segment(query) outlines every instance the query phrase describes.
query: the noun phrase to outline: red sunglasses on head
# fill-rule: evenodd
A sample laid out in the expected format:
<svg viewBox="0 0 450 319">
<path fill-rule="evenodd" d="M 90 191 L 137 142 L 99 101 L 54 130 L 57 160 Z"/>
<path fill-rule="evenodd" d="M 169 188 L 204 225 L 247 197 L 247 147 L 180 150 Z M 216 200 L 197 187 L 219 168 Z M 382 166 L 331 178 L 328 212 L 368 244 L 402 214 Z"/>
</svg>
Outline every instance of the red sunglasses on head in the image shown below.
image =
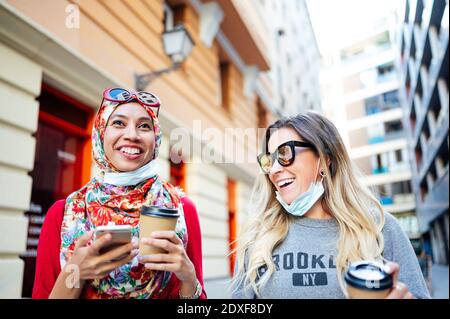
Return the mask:
<svg viewBox="0 0 450 319">
<path fill-rule="evenodd" d="M 125 89 L 121 88 L 111 88 L 103 91 L 103 98 L 109 101 L 116 102 L 123 102 L 125 103 L 134 99 L 139 103 L 144 106 L 148 106 L 157 108 L 157 112 L 156 114 L 158 117 L 161 103 L 158 97 L 151 93 L 143 91 L 129 91 Z"/>
</svg>

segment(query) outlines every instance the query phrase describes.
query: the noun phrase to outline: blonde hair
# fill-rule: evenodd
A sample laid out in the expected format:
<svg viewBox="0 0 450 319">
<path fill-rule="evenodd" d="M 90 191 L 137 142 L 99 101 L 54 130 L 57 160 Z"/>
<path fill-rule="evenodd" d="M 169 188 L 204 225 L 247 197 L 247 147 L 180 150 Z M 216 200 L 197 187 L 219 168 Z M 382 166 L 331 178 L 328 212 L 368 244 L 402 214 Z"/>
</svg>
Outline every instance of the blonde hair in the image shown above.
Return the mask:
<svg viewBox="0 0 450 319">
<path fill-rule="evenodd" d="M 383 237 L 381 231 L 384 225 L 384 217 L 383 210 L 378 200 L 360 180 L 361 174 L 351 161 L 336 127 L 326 118 L 316 113 L 308 113 L 278 120 L 267 128 L 264 143 L 265 151 L 272 132 L 280 128 L 292 128 L 306 141 L 314 145 L 316 154 L 320 159 L 321 167 L 325 174 L 323 181 L 325 191 L 322 200 L 322 204 L 337 221 L 339 228 L 339 239 L 337 243 L 336 265 L 339 285 L 345 294 L 343 275 L 348 263 L 359 260 L 381 260 L 384 246 Z M 266 175 L 261 174 L 257 179 L 253 188 L 249 206 L 249 216 L 240 232 L 235 250 L 237 266 L 233 280 L 233 287 L 252 288 L 256 295 L 260 297 L 260 289 L 269 279 L 275 271 L 275 265 L 272 259 L 273 250 L 284 240 L 288 232 L 290 223 L 293 217 L 286 213 L 275 197 L 275 188 Z M 259 277 L 258 272 L 260 267 L 268 267 L 263 275 Z M 329 160 L 330 166 L 322 165 Z"/>
</svg>

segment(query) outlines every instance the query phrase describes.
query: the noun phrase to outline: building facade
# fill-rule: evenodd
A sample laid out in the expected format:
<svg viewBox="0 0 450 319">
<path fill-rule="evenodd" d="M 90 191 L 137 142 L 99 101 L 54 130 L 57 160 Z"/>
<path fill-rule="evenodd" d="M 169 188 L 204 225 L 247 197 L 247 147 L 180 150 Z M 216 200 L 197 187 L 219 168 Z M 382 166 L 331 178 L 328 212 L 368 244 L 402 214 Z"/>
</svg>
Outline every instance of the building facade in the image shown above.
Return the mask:
<svg viewBox="0 0 450 319">
<path fill-rule="evenodd" d="M 288 116 L 311 110 L 321 112 L 321 100 L 319 79 L 320 69 L 320 54 L 305 0 L 259 0 L 261 15 L 270 17 L 270 23 L 267 23 L 267 32 L 273 44 L 270 61 L 272 61 L 271 70 L 266 73 L 271 82 L 278 109 L 274 111 L 282 116 Z"/>
<path fill-rule="evenodd" d="M 449 54 L 448 50 L 449 28 L 449 3 L 445 0 L 426 1 L 418 0 L 405 1 L 399 16 L 399 22 L 396 34 L 396 39 L 399 50 L 397 56 L 397 68 L 401 77 L 401 84 L 400 89 L 404 115 L 403 122 L 408 134 L 408 150 L 412 173 L 412 189 L 416 196 L 416 208 L 421 234 L 423 238 L 426 253 L 432 256 L 435 263 L 448 265 L 449 259 L 449 141 L 448 133 L 449 123 L 449 89 Z"/>
<path fill-rule="evenodd" d="M 275 117 L 276 106 L 270 78 L 258 75 L 270 69 L 271 41 L 265 37 L 264 17 L 254 15 L 256 2 L 231 1 L 169 0 L 109 1 L 101 0 L 78 1 L 66 0 L 1 0 L 0 5 L 0 145 L 4 151 L 0 155 L 0 298 L 30 297 L 33 281 L 36 249 L 45 213 L 53 202 L 66 196 L 87 182 L 97 172 L 91 160 L 90 129 L 104 89 L 108 87 L 135 88 L 134 75 L 167 68 L 172 63 L 164 52 L 160 35 L 174 24 L 183 23 L 196 44 L 191 54 L 179 69 L 154 80 L 145 88 L 158 95 L 162 102 L 160 117 L 164 136 L 158 160 L 163 178 L 183 187 L 197 206 L 203 237 L 203 264 L 205 281 L 229 277 L 232 261 L 228 256 L 231 242 L 235 239 L 238 221 L 243 218 L 254 178 L 258 172 L 256 160 L 258 134 L 244 130 L 263 127 Z M 204 157 L 212 151 L 221 159 L 208 161 Z M 179 141 L 180 127 L 188 140 Z M 174 157 L 182 158 L 182 162 L 173 161 Z M 208 143 L 211 136 L 215 137 L 214 143 Z M 230 145 L 235 148 L 231 152 L 227 149 Z"/>
<path fill-rule="evenodd" d="M 364 175 L 363 182 L 376 192 L 385 211 L 392 213 L 399 221 L 402 227 L 414 243 L 420 237 L 417 220 L 415 198 L 411 184 L 412 178 L 407 147 L 406 132 L 402 122 L 404 111 L 400 102 L 399 92 L 400 84 L 395 67 L 395 50 L 390 37 L 390 20 L 386 18 L 378 22 L 371 32 L 361 36 L 357 41 L 334 52 L 327 60 L 332 66 L 323 69 L 321 80 L 324 113 L 335 123 L 343 138 L 351 158 Z"/>
</svg>

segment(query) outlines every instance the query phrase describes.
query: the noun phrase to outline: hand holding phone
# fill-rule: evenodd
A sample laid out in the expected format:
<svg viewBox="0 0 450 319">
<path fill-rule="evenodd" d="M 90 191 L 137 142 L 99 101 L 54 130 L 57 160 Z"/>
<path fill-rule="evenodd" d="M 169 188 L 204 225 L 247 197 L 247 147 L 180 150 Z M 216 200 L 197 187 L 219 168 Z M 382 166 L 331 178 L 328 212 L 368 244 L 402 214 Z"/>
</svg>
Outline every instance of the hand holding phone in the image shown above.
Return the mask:
<svg viewBox="0 0 450 319">
<path fill-rule="evenodd" d="M 123 237 L 123 234 L 118 236 L 112 233 L 117 233 L 118 229 L 120 234 L 123 227 L 110 229 L 109 225 L 107 228 L 103 227 L 89 231 L 78 239 L 74 249 L 73 254 L 67 264 L 77 266 L 79 270 L 79 277 L 81 285 L 84 285 L 84 280 L 101 279 L 108 275 L 112 271 L 117 268 L 130 262 L 137 256 L 139 251 L 137 242 L 132 242 L 131 230 L 126 229 L 130 226 L 125 227 L 125 234 L 131 234 Z M 105 249 L 110 251 L 100 254 L 100 251 Z M 111 247 L 111 242 L 115 242 L 116 248 Z M 111 240 L 114 235 L 115 239 Z M 126 243 L 121 244 L 122 241 Z"/>
</svg>

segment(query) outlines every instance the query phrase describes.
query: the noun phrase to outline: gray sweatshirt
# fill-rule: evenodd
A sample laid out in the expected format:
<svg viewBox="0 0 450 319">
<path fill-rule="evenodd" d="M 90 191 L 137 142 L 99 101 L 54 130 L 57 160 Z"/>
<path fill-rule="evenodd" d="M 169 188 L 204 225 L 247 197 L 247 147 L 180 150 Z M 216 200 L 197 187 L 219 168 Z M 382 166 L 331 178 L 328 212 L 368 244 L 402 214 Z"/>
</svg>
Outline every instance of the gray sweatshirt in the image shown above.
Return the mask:
<svg viewBox="0 0 450 319">
<path fill-rule="evenodd" d="M 306 299 L 310 298 L 323 299 L 345 298 L 338 282 L 335 262 L 337 253 L 337 244 L 339 233 L 338 225 L 335 219 L 322 220 L 303 217 L 297 217 L 291 225 L 286 238 L 274 251 L 272 256 L 277 270 L 260 290 L 261 298 L 288 299 Z M 397 262 L 400 266 L 399 281 L 404 282 L 415 298 L 430 298 L 416 255 L 408 238 L 401 228 L 395 217 L 386 212 L 383 233 L 385 245 L 383 256 L 386 260 Z M 251 289 L 243 290 L 243 284 L 233 287 L 232 297 L 236 299 L 243 298 L 257 298 Z M 264 274 L 265 268 L 260 268 L 259 275 Z"/>
</svg>

